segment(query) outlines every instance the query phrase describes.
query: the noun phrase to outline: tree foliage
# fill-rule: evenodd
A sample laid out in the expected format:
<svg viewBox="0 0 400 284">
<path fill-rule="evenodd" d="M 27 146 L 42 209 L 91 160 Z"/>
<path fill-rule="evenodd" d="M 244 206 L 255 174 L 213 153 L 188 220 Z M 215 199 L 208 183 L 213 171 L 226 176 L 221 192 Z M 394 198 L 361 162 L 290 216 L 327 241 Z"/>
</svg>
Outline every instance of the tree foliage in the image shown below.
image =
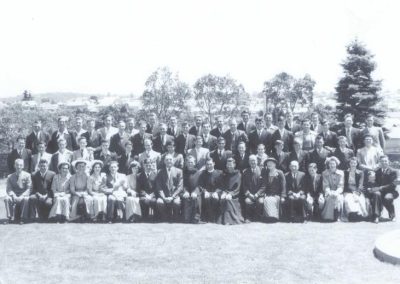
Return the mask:
<svg viewBox="0 0 400 284">
<path fill-rule="evenodd" d="M 347 46 L 347 57 L 341 65 L 343 67 L 344 75 L 339 81 L 336 90 L 336 95 L 337 105 L 336 107 L 338 119 L 343 120 L 345 114 L 349 113 L 353 114 L 355 123 L 359 123 L 364 122 L 368 114 L 372 114 L 379 119 L 376 120 L 377 124 L 382 125 L 385 114 L 384 110 L 377 105 L 383 99 L 380 95 L 381 85 L 381 80 L 373 80 L 372 73 L 376 68 L 376 64 L 373 60 L 373 55 L 366 49 L 365 45 L 360 42 L 356 39 Z"/>
<path fill-rule="evenodd" d="M 142 96 L 143 110 L 156 113 L 161 120 L 165 120 L 174 115 L 179 115 L 182 111 L 186 111 L 188 107 L 187 102 L 192 96 L 192 94 L 189 85 L 179 80 L 178 74 L 173 74 L 171 70 L 167 67 L 158 68 L 158 69 L 150 75 L 145 84 L 145 89 Z"/>
<path fill-rule="evenodd" d="M 194 93 L 197 106 L 208 116 L 209 121 L 212 121 L 215 115 L 221 114 L 227 117 L 235 116 L 240 111 L 239 106 L 245 107 L 248 103 L 249 96 L 242 85 L 237 83 L 233 78 L 226 76 L 221 77 L 216 75 L 208 74 L 198 79 L 194 85 Z"/>
</svg>

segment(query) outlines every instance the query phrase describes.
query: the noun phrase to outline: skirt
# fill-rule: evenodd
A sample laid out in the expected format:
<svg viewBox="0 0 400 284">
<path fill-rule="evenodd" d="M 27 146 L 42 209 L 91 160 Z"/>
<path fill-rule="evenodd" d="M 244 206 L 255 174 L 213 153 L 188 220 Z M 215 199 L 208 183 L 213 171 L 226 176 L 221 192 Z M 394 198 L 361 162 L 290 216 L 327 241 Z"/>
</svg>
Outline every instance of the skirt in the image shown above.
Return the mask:
<svg viewBox="0 0 400 284">
<path fill-rule="evenodd" d="M 94 215 L 93 210 L 93 200 L 92 196 L 88 195 L 83 196 L 85 197 L 79 197 L 75 195 L 71 197 L 71 207 L 70 220 L 73 221 L 79 218 L 80 217 L 84 217 L 84 213 L 91 218 L 93 218 Z M 78 211 L 78 205 L 79 203 L 83 204 L 80 202 L 83 202 L 85 206 L 85 210 L 87 210 L 83 213 L 79 212 Z"/>
<path fill-rule="evenodd" d="M 230 225 L 240 224 L 244 222 L 244 218 L 242 216 L 240 203 L 238 199 L 230 199 L 232 200 L 221 199 L 220 207 L 220 211 L 216 221 L 217 224 Z"/>
<path fill-rule="evenodd" d="M 139 197 L 128 196 L 126 199 L 125 212 L 126 210 L 126 220 L 130 220 L 135 218 L 136 217 L 140 217 L 141 215 L 141 210 L 140 201 Z"/>
<path fill-rule="evenodd" d="M 337 196 L 332 195 L 322 198 L 320 198 L 319 202 L 319 206 L 322 210 L 321 211 L 321 218 L 324 220 L 330 221 L 334 221 L 336 216 L 335 215 L 335 210 L 337 210 L 339 215 L 337 217 L 341 216 L 343 209 L 342 211 L 343 205 L 343 195 L 341 194 Z"/>
<path fill-rule="evenodd" d="M 266 196 L 264 197 L 263 208 L 264 209 L 263 211 L 264 217 L 269 218 L 273 218 L 277 220 L 279 220 L 280 212 L 280 196 L 275 195 L 273 196 Z"/>
<path fill-rule="evenodd" d="M 105 194 L 101 193 L 97 193 L 92 196 L 93 200 L 93 217 L 96 218 L 97 218 L 100 213 L 106 214 L 107 210 L 107 197 Z"/>
<path fill-rule="evenodd" d="M 65 195 L 61 197 L 59 196 L 55 196 L 53 200 L 53 205 L 51 209 L 49 214 L 49 218 L 54 218 L 58 216 L 63 216 L 68 220 L 69 220 L 70 212 L 70 193 Z"/>
</svg>

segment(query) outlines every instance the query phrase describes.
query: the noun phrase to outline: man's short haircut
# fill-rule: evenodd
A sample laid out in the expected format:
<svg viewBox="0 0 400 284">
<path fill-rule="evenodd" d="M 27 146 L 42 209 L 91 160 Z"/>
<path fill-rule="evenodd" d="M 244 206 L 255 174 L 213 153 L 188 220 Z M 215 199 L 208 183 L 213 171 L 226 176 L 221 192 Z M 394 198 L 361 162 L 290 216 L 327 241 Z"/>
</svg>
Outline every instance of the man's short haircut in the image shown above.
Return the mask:
<svg viewBox="0 0 400 284">
<path fill-rule="evenodd" d="M 39 160 L 39 164 L 49 164 L 48 160 L 42 158 Z"/>
<path fill-rule="evenodd" d="M 57 142 L 59 145 L 61 142 L 65 142 L 66 143 L 67 142 L 65 138 L 62 137 L 58 139 Z"/>
<path fill-rule="evenodd" d="M 255 120 L 256 124 L 258 122 L 263 122 L 263 121 L 262 117 L 256 117 Z"/>
<path fill-rule="evenodd" d="M 315 163 L 310 163 L 308 166 L 309 169 L 310 167 L 316 169 L 317 169 L 317 164 Z"/>
<path fill-rule="evenodd" d="M 168 140 L 170 141 L 167 141 L 165 145 L 166 147 L 171 146 L 175 146 L 175 145 L 174 141 Z"/>
<path fill-rule="evenodd" d="M 188 122 L 184 121 L 181 123 L 182 128 L 183 127 L 185 127 L 189 125 Z"/>
<path fill-rule="evenodd" d="M 110 162 L 110 166 L 114 165 L 114 164 L 118 166 L 118 162 L 114 160 Z"/>
<path fill-rule="evenodd" d="M 80 136 L 78 140 L 78 142 L 82 141 L 83 140 L 87 141 L 87 138 L 83 136 Z"/>
<path fill-rule="evenodd" d="M 225 142 L 225 138 L 221 136 L 217 139 L 218 144 L 220 142 Z"/>
<path fill-rule="evenodd" d="M 17 143 L 19 140 L 24 140 L 25 142 L 25 138 L 23 136 L 19 135 L 16 139 Z"/>
</svg>

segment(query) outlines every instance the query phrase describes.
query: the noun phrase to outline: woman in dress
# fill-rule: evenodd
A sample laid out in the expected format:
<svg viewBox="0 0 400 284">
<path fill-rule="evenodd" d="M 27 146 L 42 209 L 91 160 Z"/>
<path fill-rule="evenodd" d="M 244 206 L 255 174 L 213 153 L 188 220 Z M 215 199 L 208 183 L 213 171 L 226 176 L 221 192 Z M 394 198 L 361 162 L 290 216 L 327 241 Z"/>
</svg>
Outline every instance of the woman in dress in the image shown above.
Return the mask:
<svg viewBox="0 0 400 284">
<path fill-rule="evenodd" d="M 333 156 L 326 159 L 326 163 L 327 169 L 322 173 L 323 185 L 323 196 L 320 197 L 319 202 L 319 206 L 322 210 L 321 211 L 321 216 L 322 220 L 327 221 L 339 221 L 339 218 L 342 211 L 343 203 L 344 178 L 344 172 L 336 168 L 340 162 L 336 157 Z"/>
<path fill-rule="evenodd" d="M 264 198 L 259 201 L 263 202 L 263 213 L 265 220 L 271 222 L 275 222 L 280 219 L 281 203 L 285 202 L 286 194 L 286 183 L 285 178 L 283 172 L 277 169 L 277 160 L 273 158 L 268 158 L 264 164 L 264 168 L 262 172 L 262 185 L 259 192 L 255 196 L 257 200 L 261 196 Z"/>
<path fill-rule="evenodd" d="M 217 190 L 217 192 L 220 196 L 220 211 L 216 222 L 217 224 L 230 225 L 240 224 L 244 222 L 244 218 L 242 217 L 240 204 L 239 197 L 241 185 L 241 175 L 240 171 L 235 169 L 236 165 L 234 158 L 227 158 L 226 169 L 221 177 L 221 186 Z"/>
<path fill-rule="evenodd" d="M 106 174 L 102 172 L 103 164 L 102 160 L 92 160 L 92 167 L 91 171 L 92 173 L 88 180 L 87 186 L 89 195 L 93 198 L 93 222 L 101 221 L 105 221 L 106 217 L 107 207 L 107 197 L 102 190 L 102 187 L 105 183 Z"/>
<path fill-rule="evenodd" d="M 94 215 L 93 212 L 93 200 L 92 196 L 88 193 L 88 176 L 86 173 L 87 160 L 79 159 L 72 162 L 72 164 L 76 172 L 75 174 L 71 176 L 70 182 L 71 198 L 71 207 L 70 220 L 73 221 L 78 220 L 82 221 L 92 219 Z"/>
<path fill-rule="evenodd" d="M 137 185 L 137 180 L 138 172 L 140 167 L 140 163 L 136 161 L 132 161 L 130 164 L 131 174 L 127 176 L 127 182 L 128 184 L 126 201 L 125 210 L 126 220 L 129 222 L 133 222 L 139 220 L 141 217 L 141 209 L 138 190 Z"/>
<path fill-rule="evenodd" d="M 368 217 L 368 208 L 366 199 L 363 192 L 364 186 L 364 172 L 357 169 L 358 162 L 356 158 L 354 157 L 349 160 L 349 169 L 344 172 L 344 214 L 344 220 L 353 221 L 360 221 Z"/>
<path fill-rule="evenodd" d="M 53 205 L 50 211 L 49 215 L 49 219 L 53 219 L 58 222 L 64 222 L 69 220 L 70 212 L 70 196 L 71 198 L 70 189 L 70 180 L 71 176 L 70 171 L 70 163 L 62 161 L 58 165 L 58 169 L 59 173 L 54 176 L 51 187 L 54 197 Z"/>
</svg>

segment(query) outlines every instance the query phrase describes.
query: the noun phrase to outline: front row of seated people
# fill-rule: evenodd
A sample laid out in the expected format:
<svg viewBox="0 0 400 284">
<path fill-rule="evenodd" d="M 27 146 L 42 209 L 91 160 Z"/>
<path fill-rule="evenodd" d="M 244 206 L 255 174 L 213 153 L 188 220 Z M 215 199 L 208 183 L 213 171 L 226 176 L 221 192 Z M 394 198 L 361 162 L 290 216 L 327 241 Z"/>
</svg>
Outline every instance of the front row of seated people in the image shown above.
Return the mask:
<svg viewBox="0 0 400 284">
<path fill-rule="evenodd" d="M 387 210 L 391 221 L 395 220 L 395 211 L 393 201 L 399 195 L 396 189 L 396 171 L 389 167 L 389 158 L 383 154 L 380 158 L 380 167 L 375 170 L 359 170 L 357 157 L 350 158 L 348 170 L 339 170 L 340 161 L 334 156 L 326 158 L 326 170 L 318 175 L 316 163 L 310 163 L 306 172 L 299 171 L 299 162 L 294 160 L 289 163 L 289 171 L 285 174 L 277 168 L 278 162 L 274 157 L 267 157 L 260 168 L 258 155 L 249 155 L 249 167 L 242 172 L 236 169 L 236 159 L 229 157 L 226 161 L 226 170 L 216 170 L 213 158 L 206 158 L 203 167 L 198 171 L 195 156 L 187 155 L 183 170 L 174 166 L 174 156 L 167 153 L 163 158 L 164 165 L 157 172 L 154 159 L 143 157 L 142 164 L 134 159 L 129 166 L 131 173 L 128 175 L 118 172 L 118 162 L 111 160 L 107 173 L 103 172 L 104 163 L 100 160 L 87 161 L 79 158 L 71 164 L 65 161 L 58 163 L 58 174 L 48 169 L 49 163 L 47 159 L 41 159 L 38 164 L 39 170 L 32 175 L 23 170 L 25 162 L 21 159 L 15 160 L 15 172 L 9 175 L 7 181 L 7 196 L 5 200 L 8 218 L 15 222 L 45 221 L 49 220 L 58 222 L 73 221 L 114 222 L 161 221 L 195 223 L 212 222 L 220 224 L 238 224 L 251 221 L 275 222 L 281 220 L 300 222 L 307 220 L 338 221 L 351 221 L 372 220 L 375 224 L 379 222 L 383 208 Z M 70 167 L 74 168 L 72 176 Z"/>
</svg>

